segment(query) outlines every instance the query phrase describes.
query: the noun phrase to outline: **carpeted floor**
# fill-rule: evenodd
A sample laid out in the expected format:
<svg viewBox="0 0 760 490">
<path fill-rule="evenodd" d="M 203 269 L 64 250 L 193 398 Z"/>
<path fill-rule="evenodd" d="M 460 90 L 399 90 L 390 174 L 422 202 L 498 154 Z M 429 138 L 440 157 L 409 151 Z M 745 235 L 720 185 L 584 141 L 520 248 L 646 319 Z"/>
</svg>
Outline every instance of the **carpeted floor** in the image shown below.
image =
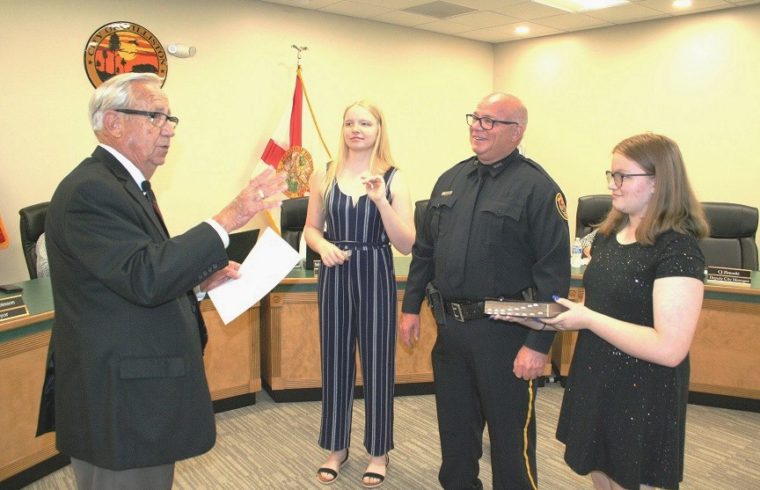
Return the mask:
<svg viewBox="0 0 760 490">
<path fill-rule="evenodd" d="M 328 454 L 315 444 L 319 427 L 320 402 L 274 403 L 265 392 L 258 393 L 256 405 L 217 414 L 218 437 L 215 449 L 204 455 L 177 464 L 174 489 L 306 489 L 310 488 L 357 489 L 367 462 L 367 456 L 361 444 L 364 424 L 363 400 L 357 400 L 354 407 L 353 430 L 354 436 L 350 458 L 336 483 L 327 488 L 315 481 L 315 471 Z M 684 490 L 760 490 L 760 414 L 690 405 L 688 412 Z M 437 477 L 440 455 L 433 395 L 397 397 L 395 404 L 395 444 L 386 482 L 382 488 L 410 490 L 439 488 Z M 588 478 L 575 475 L 562 460 L 563 446 L 553 438 L 563 390 L 559 384 L 550 383 L 538 390 L 537 404 L 539 488 L 551 490 L 572 490 L 592 487 Z M 75 489 L 71 467 L 66 467 L 25 488 L 33 490 Z M 480 470 L 485 489 L 492 488 L 488 439 L 486 434 Z"/>
</svg>

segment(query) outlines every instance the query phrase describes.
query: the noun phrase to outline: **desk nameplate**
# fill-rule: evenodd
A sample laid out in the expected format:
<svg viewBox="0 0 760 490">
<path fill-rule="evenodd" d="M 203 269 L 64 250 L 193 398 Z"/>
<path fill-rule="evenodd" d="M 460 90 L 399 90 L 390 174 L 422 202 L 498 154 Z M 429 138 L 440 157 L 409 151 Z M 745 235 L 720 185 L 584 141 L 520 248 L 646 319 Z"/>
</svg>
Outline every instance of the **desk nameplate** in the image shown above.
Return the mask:
<svg viewBox="0 0 760 490">
<path fill-rule="evenodd" d="M 29 316 L 29 312 L 21 294 L 10 296 L 0 299 L 0 323 L 16 318 L 25 316 Z"/>
<path fill-rule="evenodd" d="M 751 287 L 751 271 L 746 269 L 741 269 L 718 266 L 707 266 L 706 283 L 714 285 L 724 285 L 744 287 Z"/>
</svg>

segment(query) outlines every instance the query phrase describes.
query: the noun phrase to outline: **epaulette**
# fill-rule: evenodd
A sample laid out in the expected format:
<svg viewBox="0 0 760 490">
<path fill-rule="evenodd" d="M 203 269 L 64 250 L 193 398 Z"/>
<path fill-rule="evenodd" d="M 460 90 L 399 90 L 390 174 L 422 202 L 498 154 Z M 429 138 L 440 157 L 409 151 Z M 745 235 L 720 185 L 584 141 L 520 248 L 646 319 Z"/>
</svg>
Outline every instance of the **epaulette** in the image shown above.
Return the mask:
<svg viewBox="0 0 760 490">
<path fill-rule="evenodd" d="M 541 165 L 529 158 L 523 156 L 525 161 L 543 175 L 554 185 L 557 190 L 554 199 L 555 206 L 560 215 L 565 221 L 569 220 L 565 195 L 560 186 L 556 182 Z"/>
<path fill-rule="evenodd" d="M 542 166 L 533 160 L 523 155 L 521 155 L 525 161 L 527 163 L 533 167 L 543 175 L 559 189 L 562 189 L 557 183 Z"/>
</svg>

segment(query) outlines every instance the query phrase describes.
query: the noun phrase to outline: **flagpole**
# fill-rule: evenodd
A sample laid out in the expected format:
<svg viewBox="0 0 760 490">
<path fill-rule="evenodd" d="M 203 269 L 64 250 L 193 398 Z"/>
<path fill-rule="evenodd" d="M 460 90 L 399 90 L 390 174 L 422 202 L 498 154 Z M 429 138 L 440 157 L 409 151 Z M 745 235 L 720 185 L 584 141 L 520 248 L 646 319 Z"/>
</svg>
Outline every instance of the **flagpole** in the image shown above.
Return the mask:
<svg viewBox="0 0 760 490">
<path fill-rule="evenodd" d="M 280 227 L 276 224 L 272 215 L 269 209 L 266 209 L 264 215 L 265 219 L 270 228 L 272 228 L 274 232 L 281 236 L 281 232 Z"/>
<path fill-rule="evenodd" d="M 297 69 L 297 77 L 301 80 L 303 93 L 307 103 L 313 123 L 315 127 L 323 148 L 328 156 L 330 160 L 332 160 L 332 156 L 329 149 L 326 144 L 320 129 L 306 89 L 305 83 L 301 75 L 301 67 L 299 62 Z M 300 51 L 299 53 L 299 61 L 300 59 Z"/>
<path fill-rule="evenodd" d="M 308 46 L 298 46 L 294 44 L 291 47 L 297 50 L 297 76 L 301 81 L 303 94 L 306 99 L 312 120 L 315 127 L 321 143 L 329 159 L 332 160 L 332 156 L 330 151 L 325 142 L 317 121 L 313 108 L 310 101 L 302 75 L 301 64 L 301 52 L 308 50 Z"/>
</svg>

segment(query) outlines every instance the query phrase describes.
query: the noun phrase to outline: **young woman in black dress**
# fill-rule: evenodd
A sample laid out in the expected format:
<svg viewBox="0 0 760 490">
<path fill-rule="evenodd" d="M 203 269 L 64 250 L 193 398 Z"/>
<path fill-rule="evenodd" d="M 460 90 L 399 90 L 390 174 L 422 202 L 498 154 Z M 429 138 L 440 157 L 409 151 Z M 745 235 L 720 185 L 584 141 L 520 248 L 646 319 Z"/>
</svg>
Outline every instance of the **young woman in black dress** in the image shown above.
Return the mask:
<svg viewBox="0 0 760 490">
<path fill-rule="evenodd" d="M 578 304 L 562 298 L 556 300 L 570 309 L 552 319 L 521 321 L 526 326 L 539 329 L 580 330 L 568 379 L 557 430 L 557 438 L 566 445 L 565 460 L 577 474 L 590 474 L 596 489 L 678 488 L 683 476 L 685 422 L 689 375 L 688 353 L 701 311 L 705 262 L 697 241 L 709 231 L 701 208 L 689 184 L 680 150 L 675 142 L 664 136 L 648 133 L 626 138 L 613 149 L 611 170 L 607 172 L 608 187 L 612 195 L 612 209 L 600 227 L 591 249 L 592 260 L 584 272 L 585 304 Z"/>
</svg>

